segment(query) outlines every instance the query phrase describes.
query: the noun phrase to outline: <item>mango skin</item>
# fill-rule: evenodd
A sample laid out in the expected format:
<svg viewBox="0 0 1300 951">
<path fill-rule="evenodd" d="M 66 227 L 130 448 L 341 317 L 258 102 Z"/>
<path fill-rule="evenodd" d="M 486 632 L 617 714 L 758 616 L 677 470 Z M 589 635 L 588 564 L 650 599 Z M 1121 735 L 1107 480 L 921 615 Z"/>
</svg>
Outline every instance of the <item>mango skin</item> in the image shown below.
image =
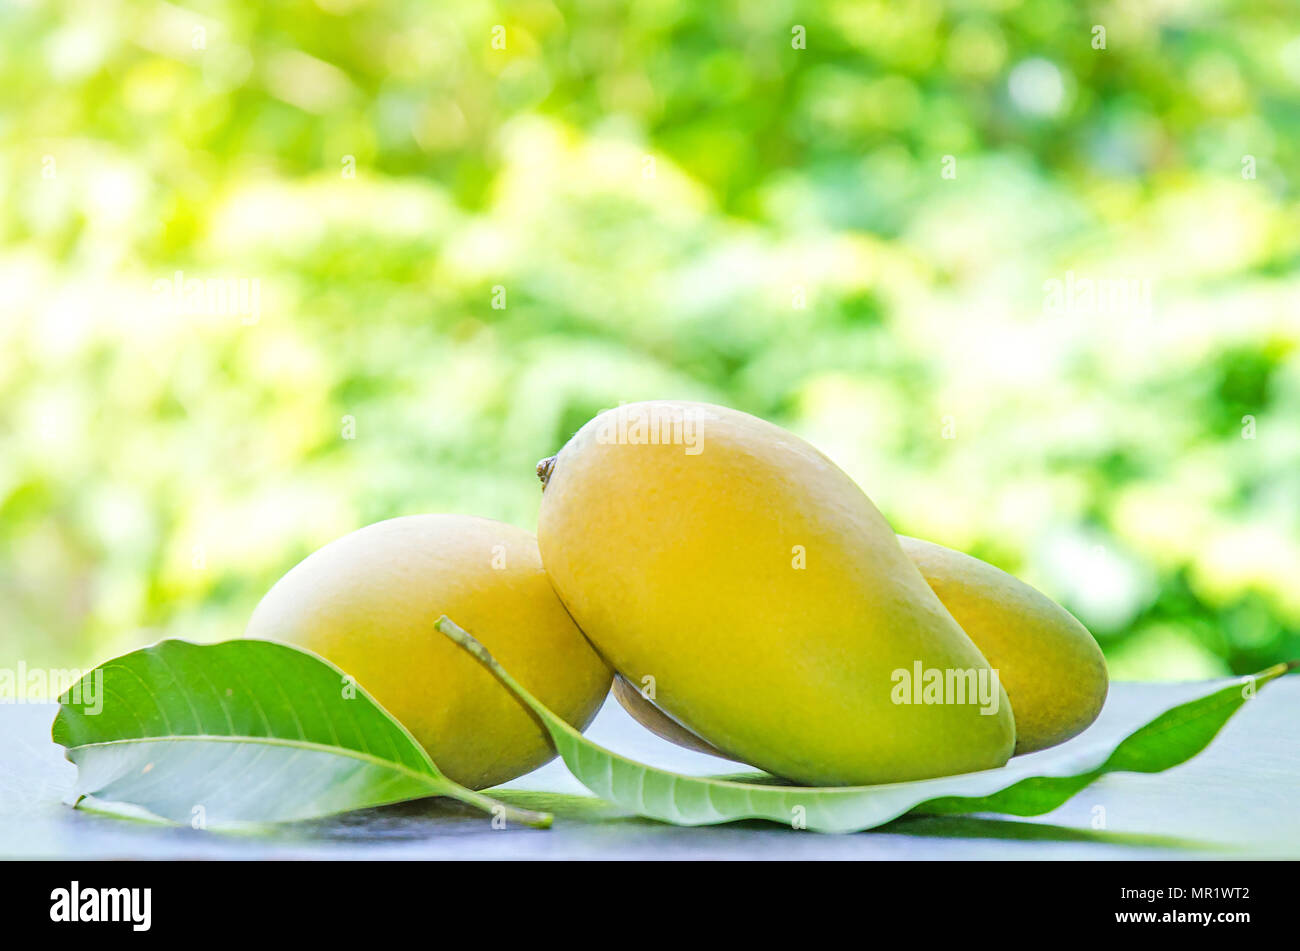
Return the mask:
<svg viewBox="0 0 1300 951">
<path fill-rule="evenodd" d="M 734 759 L 678 723 L 661 710 L 620 674 L 615 673 L 612 693 L 624 710 L 648 730 L 663 739 L 690 750 L 727 759 Z"/>
<path fill-rule="evenodd" d="M 539 521 L 539 543 L 548 575 L 573 617 L 605 659 L 635 685 L 653 675 L 656 705 L 689 730 L 747 763 L 792 780 L 815 785 L 860 785 L 919 779 L 998 767 L 1010 757 L 1015 741 L 1013 713 L 999 685 L 996 711 L 987 715 L 975 704 L 895 704 L 893 671 L 924 668 L 986 670 L 986 661 L 931 591 L 876 508 L 848 476 L 804 440 L 753 416 L 713 405 L 666 401 L 632 404 L 601 414 L 581 429 L 548 466 Z M 632 426 L 620 437 L 617 413 L 678 421 L 693 413 L 701 440 L 698 454 L 681 444 L 635 444 Z M 805 567 L 794 567 L 802 549 Z"/>
<path fill-rule="evenodd" d="M 1102 651 L 1086 627 L 1060 605 L 1021 580 L 977 558 L 922 540 L 900 535 L 900 543 L 932 589 L 998 673 L 1016 714 L 1016 755 L 1052 747 L 1077 735 L 1097 718 L 1108 693 L 1108 672 Z"/>
<path fill-rule="evenodd" d="M 1012 705 L 1016 721 L 1016 755 L 1048 748 L 1076 736 L 1096 719 L 1108 693 L 1108 675 L 1102 652 L 1086 628 L 1058 604 L 1025 583 L 987 563 L 951 549 L 911 537 L 898 536 L 902 546 L 932 588 L 998 673 Z M 645 698 L 637 688 L 616 674 L 613 695 L 632 717 L 658 736 L 689 749 L 729 759 L 735 758 L 690 732 Z"/>
<path fill-rule="evenodd" d="M 534 536 L 516 527 L 483 518 L 431 514 L 396 518 L 367 526 L 326 545 L 290 570 L 265 596 L 252 615 L 244 636 L 291 643 L 325 657 L 350 675 L 416 737 L 445 775 L 470 789 L 488 788 L 530 771 L 556 756 L 546 734 L 525 708 L 468 654 L 433 628 L 442 613 L 473 634 L 543 703 L 580 731 L 590 723 L 609 691 L 612 674 L 568 616 L 544 574 Z"/>
</svg>

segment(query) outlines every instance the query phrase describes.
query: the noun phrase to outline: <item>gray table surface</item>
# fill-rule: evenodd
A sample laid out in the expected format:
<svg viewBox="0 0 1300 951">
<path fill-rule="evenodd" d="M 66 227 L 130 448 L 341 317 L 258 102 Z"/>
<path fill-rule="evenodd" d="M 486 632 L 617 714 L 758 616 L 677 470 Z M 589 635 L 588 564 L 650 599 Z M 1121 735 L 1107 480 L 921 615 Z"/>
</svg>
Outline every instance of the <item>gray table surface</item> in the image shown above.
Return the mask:
<svg viewBox="0 0 1300 951">
<path fill-rule="evenodd" d="M 0 704 L 0 856 L 26 858 L 618 859 L 1102 859 L 1300 857 L 1300 675 L 1271 684 L 1241 710 L 1206 751 L 1180 767 L 1156 775 L 1114 774 L 1102 778 L 1051 814 L 1031 820 L 994 816 L 904 818 L 872 832 L 833 837 L 756 822 L 683 829 L 623 814 L 571 795 L 587 793 L 558 760 L 501 788 L 556 793 L 552 829 L 493 829 L 483 814 L 444 800 L 427 800 L 276 827 L 266 834 L 238 835 L 147 824 L 77 811 L 65 804 L 76 772 L 48 735 L 56 706 L 49 704 Z M 677 771 L 700 774 L 737 771 L 736 765 L 680 749 L 642 730 L 611 698 L 587 733 L 592 739 L 621 753 Z M 1170 705 L 1208 690 L 1205 684 L 1115 684 L 1101 719 L 1071 744 L 1111 743 Z"/>
</svg>

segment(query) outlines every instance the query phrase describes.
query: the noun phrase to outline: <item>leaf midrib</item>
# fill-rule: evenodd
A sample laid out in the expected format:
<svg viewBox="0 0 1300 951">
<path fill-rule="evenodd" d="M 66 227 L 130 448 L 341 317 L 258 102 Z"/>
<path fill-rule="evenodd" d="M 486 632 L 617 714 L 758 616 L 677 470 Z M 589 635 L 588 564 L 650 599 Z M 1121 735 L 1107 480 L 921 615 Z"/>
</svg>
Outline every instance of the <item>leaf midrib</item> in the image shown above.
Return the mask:
<svg viewBox="0 0 1300 951">
<path fill-rule="evenodd" d="M 114 740 L 85 743 L 67 747 L 69 753 L 98 748 L 150 743 L 177 742 L 189 742 L 246 743 L 328 753 L 366 762 L 389 769 L 426 782 L 432 786 L 439 786 L 445 778 L 438 772 L 416 772 L 409 767 L 391 760 L 385 760 L 373 754 L 341 747 L 304 740 L 273 737 L 213 735 L 209 734 L 184 734 L 185 735 L 126 738 Z"/>
</svg>

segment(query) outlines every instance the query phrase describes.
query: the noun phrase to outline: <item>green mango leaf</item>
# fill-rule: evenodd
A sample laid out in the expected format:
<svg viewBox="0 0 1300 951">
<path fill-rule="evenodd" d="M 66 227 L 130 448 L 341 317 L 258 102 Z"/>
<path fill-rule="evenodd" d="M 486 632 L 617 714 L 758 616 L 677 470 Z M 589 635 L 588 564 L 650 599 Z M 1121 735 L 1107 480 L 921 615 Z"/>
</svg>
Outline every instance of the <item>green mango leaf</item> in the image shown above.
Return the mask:
<svg viewBox="0 0 1300 951">
<path fill-rule="evenodd" d="M 817 788 L 791 785 L 762 773 L 737 777 L 698 777 L 677 774 L 635 762 L 592 743 L 541 704 L 509 675 L 480 643 L 444 616 L 435 626 L 477 659 L 538 716 L 569 770 L 595 795 L 645 817 L 681 826 L 709 825 L 749 819 L 761 819 L 821 832 L 844 833 L 872 829 L 909 812 L 930 815 L 989 812 L 1026 816 L 1049 813 L 1103 774 L 1118 771 L 1157 772 L 1186 761 L 1206 747 L 1226 722 L 1260 687 L 1297 666 L 1282 664 L 1169 709 L 1109 750 L 1063 758 L 1049 765 L 1015 761 L 996 769 L 919 781 L 870 786 Z"/>
<path fill-rule="evenodd" d="M 410 733 L 340 670 L 312 653 L 279 643 L 242 638 L 206 646 L 173 639 L 123 655 L 94 669 L 62 696 L 51 734 L 78 769 L 74 805 L 123 816 L 188 824 L 204 828 L 233 828 L 304 819 L 429 796 L 448 796 L 527 825 L 548 827 L 551 815 L 513 808 L 459 785 L 444 776 Z"/>
</svg>

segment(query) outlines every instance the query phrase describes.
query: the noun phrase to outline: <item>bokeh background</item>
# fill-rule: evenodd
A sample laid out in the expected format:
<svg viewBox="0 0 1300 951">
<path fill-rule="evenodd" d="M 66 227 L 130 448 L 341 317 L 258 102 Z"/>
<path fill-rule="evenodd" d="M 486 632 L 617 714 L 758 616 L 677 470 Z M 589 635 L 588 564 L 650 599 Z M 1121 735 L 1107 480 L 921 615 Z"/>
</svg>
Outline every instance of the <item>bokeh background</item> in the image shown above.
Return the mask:
<svg viewBox="0 0 1300 951">
<path fill-rule="evenodd" d="M 540 490 L 532 468 L 599 409 L 646 397 L 702 398 L 760 414 L 804 434 L 856 478 L 898 529 L 988 558 L 1060 599 L 1098 635 L 1117 678 L 1182 679 L 1250 671 L 1300 652 L 1300 12 L 1291 0 L 794 2 L 415 2 L 7 2 L 0 16 L 0 665 L 84 665 L 164 636 L 237 637 L 265 588 L 312 549 L 372 520 L 425 511 L 475 512 L 535 529 Z M 257 307 L 206 297 L 187 307 L 164 291 L 180 280 L 245 280 Z M 1142 290 L 1120 300 L 1052 292 L 1103 280 Z"/>
</svg>

